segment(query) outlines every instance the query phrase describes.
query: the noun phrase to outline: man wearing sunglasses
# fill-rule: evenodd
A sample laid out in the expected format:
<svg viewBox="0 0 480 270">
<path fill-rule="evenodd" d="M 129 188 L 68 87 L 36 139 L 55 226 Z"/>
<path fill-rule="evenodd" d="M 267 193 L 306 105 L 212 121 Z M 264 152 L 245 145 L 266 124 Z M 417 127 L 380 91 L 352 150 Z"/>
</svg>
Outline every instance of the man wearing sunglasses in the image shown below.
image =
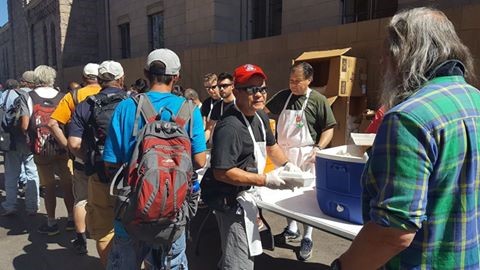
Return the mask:
<svg viewBox="0 0 480 270">
<path fill-rule="evenodd" d="M 267 77 L 259 66 L 245 64 L 234 70 L 234 94 L 236 98 L 236 106 L 231 106 L 216 125 L 213 140 L 211 167 L 207 171 L 201 183 L 202 189 L 202 199 L 215 212 L 220 234 L 222 249 L 222 256 L 218 265 L 218 269 L 254 269 L 253 257 L 262 254 L 262 246 L 259 240 L 258 227 L 256 220 L 258 211 L 252 195 L 248 191 L 251 186 L 264 186 L 277 189 L 287 189 L 296 186 L 290 179 L 283 179 L 279 176 L 281 171 L 287 168 L 291 165 L 276 142 L 269 124 L 268 117 L 264 111 L 267 90 L 265 81 Z M 265 166 L 267 153 L 273 162 L 281 168 L 265 174 L 263 172 Z"/>
<path fill-rule="evenodd" d="M 218 78 L 216 74 L 212 73 L 209 73 L 204 76 L 204 80 L 203 84 L 205 89 L 209 96 L 202 104 L 201 111 L 204 123 L 204 127 L 209 122 L 211 115 L 212 110 L 215 103 L 221 100 L 217 84 Z M 210 131 L 204 133 L 207 141 L 210 137 Z"/>
<path fill-rule="evenodd" d="M 312 90 L 309 86 L 313 79 L 313 69 L 311 65 L 305 62 L 301 62 L 293 65 L 290 70 L 289 84 L 290 88 L 279 92 L 268 101 L 266 105 L 266 111 L 279 116 L 277 123 L 277 139 L 280 146 L 289 159 L 304 171 L 315 173 L 315 156 L 316 150 L 325 148 L 330 142 L 333 136 L 333 128 L 336 124 L 332 111 L 327 101 L 326 97 L 318 92 Z M 302 260 L 308 260 L 311 256 L 313 247 L 312 234 L 313 228 L 304 224 L 304 236 L 301 242 L 299 257 Z M 276 237 L 277 241 L 284 242 L 300 239 L 300 233 L 297 227 L 296 221 L 287 219 L 289 224 L 282 234 Z"/>
<path fill-rule="evenodd" d="M 235 105 L 235 96 L 233 93 L 234 86 L 233 83 L 233 76 L 227 72 L 223 72 L 218 75 L 217 87 L 219 91 L 220 96 L 222 99 L 215 103 L 210 113 L 210 120 L 206 122 L 206 134 L 211 134 L 210 138 L 205 138 L 208 140 L 213 136 L 213 132 L 216 122 L 220 120 L 222 116 L 230 107 Z"/>
</svg>

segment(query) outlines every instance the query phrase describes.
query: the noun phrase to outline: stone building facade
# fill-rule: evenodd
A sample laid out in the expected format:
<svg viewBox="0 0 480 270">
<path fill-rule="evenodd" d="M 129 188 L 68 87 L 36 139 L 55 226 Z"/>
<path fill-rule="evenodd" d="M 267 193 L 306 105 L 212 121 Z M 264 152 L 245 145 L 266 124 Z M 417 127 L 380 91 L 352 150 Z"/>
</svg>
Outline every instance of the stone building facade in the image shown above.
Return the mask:
<svg viewBox="0 0 480 270">
<path fill-rule="evenodd" d="M 14 72 L 13 71 L 13 56 L 12 54 L 13 50 L 11 42 L 10 43 L 11 37 L 11 33 L 10 24 L 6 23 L 4 26 L 0 27 L 0 83 L 4 82 L 9 78 L 13 77 Z"/>
<path fill-rule="evenodd" d="M 58 78 L 62 80 L 63 68 L 80 65 L 87 62 L 96 62 L 101 57 L 105 58 L 106 50 L 104 36 L 99 36 L 100 32 L 107 32 L 105 26 L 104 5 L 103 1 L 89 0 L 8 0 L 9 20 L 8 24 L 10 33 L 8 40 L 11 49 L 9 55 L 11 69 L 8 74 L 0 69 L 0 77 L 18 77 L 26 70 L 32 69 L 41 64 L 52 66 L 59 71 Z M 2 32 L 0 40 L 4 40 Z"/>
<path fill-rule="evenodd" d="M 334 48 L 338 46 L 354 46 L 353 52 L 360 51 L 360 56 L 377 54 L 378 46 L 366 46 L 367 43 L 377 43 L 378 36 L 370 36 L 369 32 L 379 34 L 383 25 L 377 22 L 403 8 L 427 5 L 444 9 L 478 3 L 478 0 L 298 0 L 134 0 L 8 0 L 10 21 L 6 27 L 0 31 L 0 61 L 2 56 L 2 48 L 7 48 L 8 68 L 0 68 L 0 79 L 19 75 L 25 70 L 44 64 L 55 66 L 59 71 L 59 85 L 64 86 L 71 80 L 80 80 L 79 72 L 85 63 L 113 59 L 121 61 L 126 66 L 128 83 L 142 76 L 142 60 L 153 48 L 166 47 L 175 50 L 181 57 L 184 64 L 183 80 L 188 86 L 199 87 L 202 73 L 229 70 L 246 59 L 259 60 L 266 68 L 274 71 L 274 79 L 286 76 L 284 69 L 279 69 L 280 63 L 288 65 L 291 59 L 306 49 L 315 50 Z M 365 46 L 374 52 L 362 52 Z M 375 81 L 370 87 L 378 88 Z M 282 85 L 274 80 L 273 85 Z M 369 73 L 375 72 L 369 67 Z M 457 21 L 463 18 L 452 18 Z"/>
</svg>

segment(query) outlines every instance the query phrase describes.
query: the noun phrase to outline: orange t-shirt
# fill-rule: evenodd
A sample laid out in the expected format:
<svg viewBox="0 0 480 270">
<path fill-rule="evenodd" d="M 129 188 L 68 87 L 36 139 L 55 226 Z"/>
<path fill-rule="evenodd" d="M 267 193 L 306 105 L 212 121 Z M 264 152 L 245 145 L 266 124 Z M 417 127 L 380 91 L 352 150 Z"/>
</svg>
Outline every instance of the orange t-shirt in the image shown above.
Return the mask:
<svg viewBox="0 0 480 270">
<path fill-rule="evenodd" d="M 75 109 L 75 106 L 71 92 L 62 98 L 54 112 L 52 113 L 51 118 L 56 120 L 61 124 L 66 124 L 69 122 L 72 115 Z M 77 99 L 79 103 L 84 100 L 89 96 L 94 95 L 100 92 L 101 88 L 99 84 L 92 84 L 94 85 L 89 85 L 82 88 L 77 91 Z"/>
</svg>

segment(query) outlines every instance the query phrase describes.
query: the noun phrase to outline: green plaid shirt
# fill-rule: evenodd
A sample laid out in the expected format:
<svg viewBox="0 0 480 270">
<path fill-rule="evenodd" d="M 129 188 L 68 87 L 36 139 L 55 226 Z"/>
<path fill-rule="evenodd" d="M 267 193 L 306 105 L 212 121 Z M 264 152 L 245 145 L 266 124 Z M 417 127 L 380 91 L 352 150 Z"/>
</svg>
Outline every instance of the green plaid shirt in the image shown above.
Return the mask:
<svg viewBox="0 0 480 270">
<path fill-rule="evenodd" d="M 416 231 L 415 238 L 410 246 L 387 263 L 387 269 L 480 269 L 480 94 L 478 90 L 466 83 L 463 77 L 459 76 L 436 77 L 408 99 L 390 110 L 385 116 L 377 135 L 373 149 L 362 178 L 363 188 L 363 210 L 365 222 L 371 221 L 383 226 Z"/>
</svg>

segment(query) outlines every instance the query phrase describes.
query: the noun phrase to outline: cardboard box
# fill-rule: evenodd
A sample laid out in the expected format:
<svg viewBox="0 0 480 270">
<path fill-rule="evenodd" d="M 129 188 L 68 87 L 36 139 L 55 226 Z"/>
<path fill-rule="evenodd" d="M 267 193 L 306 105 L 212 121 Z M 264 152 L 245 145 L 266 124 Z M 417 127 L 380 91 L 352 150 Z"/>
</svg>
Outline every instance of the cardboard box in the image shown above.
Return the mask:
<svg viewBox="0 0 480 270">
<path fill-rule="evenodd" d="M 337 122 L 337 124 L 334 129 L 334 134 L 330 146 L 331 147 L 339 146 L 349 144 L 353 144 L 353 141 L 349 133 L 356 132 L 360 132 L 359 128 L 363 117 L 363 112 L 366 108 L 367 104 L 366 97 L 343 97 L 335 96 L 327 99 L 332 109 L 335 118 Z"/>
<path fill-rule="evenodd" d="M 347 97 L 350 96 L 361 96 L 366 94 L 367 68 L 367 64 L 365 59 L 343 55 L 352 49 L 350 48 L 344 49 L 339 49 L 323 51 L 317 51 L 303 52 L 300 56 L 293 60 L 293 63 L 300 62 L 308 62 L 314 67 L 314 77 L 310 87 L 317 90 L 328 97 L 335 96 Z"/>
</svg>

